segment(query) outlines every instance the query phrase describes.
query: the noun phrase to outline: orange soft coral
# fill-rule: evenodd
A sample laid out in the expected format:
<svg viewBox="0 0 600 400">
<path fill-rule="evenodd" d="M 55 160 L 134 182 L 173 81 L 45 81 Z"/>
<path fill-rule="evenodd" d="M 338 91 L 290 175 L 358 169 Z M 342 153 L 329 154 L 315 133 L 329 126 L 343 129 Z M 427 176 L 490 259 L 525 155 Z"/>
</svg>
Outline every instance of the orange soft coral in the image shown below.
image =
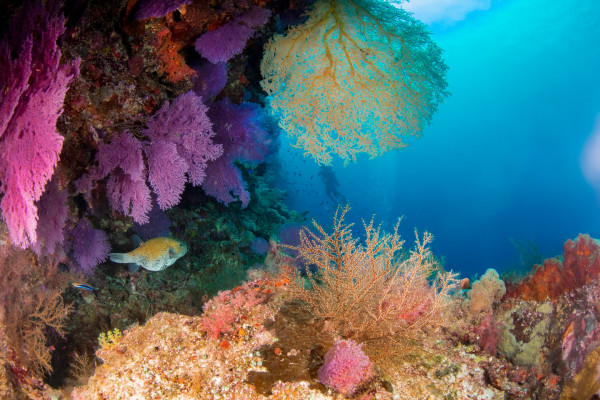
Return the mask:
<svg viewBox="0 0 600 400">
<path fill-rule="evenodd" d="M 181 81 L 185 78 L 193 75 L 196 73 L 186 63 L 184 58 L 179 52 L 185 45 L 181 42 L 177 42 L 172 39 L 172 33 L 167 27 L 157 32 L 156 38 L 158 42 L 157 49 L 160 61 L 162 62 L 161 71 L 171 83 L 177 83 Z"/>
<path fill-rule="evenodd" d="M 534 273 L 508 291 L 509 295 L 513 297 L 519 297 L 525 300 L 532 300 L 543 301 L 547 298 L 555 300 L 562 294 L 584 285 L 598 278 L 600 271 L 600 245 L 597 240 L 593 239 L 588 234 L 581 234 L 574 240 L 569 240 L 564 244 L 562 260 L 555 258 L 546 259 L 542 265 L 534 267 Z"/>
</svg>

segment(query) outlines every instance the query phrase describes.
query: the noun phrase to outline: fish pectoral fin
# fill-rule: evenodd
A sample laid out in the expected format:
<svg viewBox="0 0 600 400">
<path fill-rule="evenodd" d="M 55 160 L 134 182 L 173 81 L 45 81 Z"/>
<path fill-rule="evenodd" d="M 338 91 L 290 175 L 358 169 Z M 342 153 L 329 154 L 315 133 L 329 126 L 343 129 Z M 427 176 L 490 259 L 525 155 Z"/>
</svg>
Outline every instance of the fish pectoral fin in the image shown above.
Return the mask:
<svg viewBox="0 0 600 400">
<path fill-rule="evenodd" d="M 112 262 L 119 263 L 125 263 L 130 262 L 126 259 L 128 258 L 126 253 L 109 253 L 109 258 Z"/>
</svg>

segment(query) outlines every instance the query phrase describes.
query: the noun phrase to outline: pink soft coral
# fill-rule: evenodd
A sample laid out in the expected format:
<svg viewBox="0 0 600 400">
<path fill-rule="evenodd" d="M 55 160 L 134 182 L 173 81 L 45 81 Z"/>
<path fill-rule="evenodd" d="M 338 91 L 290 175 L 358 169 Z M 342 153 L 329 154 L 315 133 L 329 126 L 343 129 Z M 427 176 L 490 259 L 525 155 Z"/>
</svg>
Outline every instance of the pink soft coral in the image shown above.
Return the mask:
<svg viewBox="0 0 600 400">
<path fill-rule="evenodd" d="M 2 216 L 8 227 L 11 240 L 15 244 L 24 248 L 37 241 L 36 231 L 39 212 L 35 203 L 40 200 L 46 184 L 50 179 L 59 160 L 64 138 L 56 131 L 56 123 L 62 111 L 63 102 L 69 85 L 79 73 L 79 59 L 60 65 L 61 53 L 56 41 L 64 31 L 64 19 L 54 1 L 48 3 L 46 8 L 40 1 L 26 1 L 15 13 L 0 41 L 0 155 L 0 205 Z"/>
<path fill-rule="evenodd" d="M 212 339 L 217 339 L 222 333 L 226 334 L 234 332 L 234 324 L 244 317 L 243 315 L 250 312 L 254 307 L 264 302 L 268 299 L 268 295 L 265 291 L 256 290 L 260 288 L 258 281 L 248 282 L 232 290 L 221 291 L 212 299 L 207 302 L 203 307 L 204 313 L 201 318 L 200 328 Z"/>
<path fill-rule="evenodd" d="M 372 373 L 372 364 L 369 358 L 362 350 L 362 345 L 350 340 L 339 340 L 339 338 L 325 356 L 325 360 L 323 365 L 318 371 L 318 375 L 319 381 L 325 385 L 334 389 L 343 394 L 353 394 L 357 387 L 371 377 Z"/>
<path fill-rule="evenodd" d="M 200 326 L 202 330 L 206 332 L 209 337 L 213 339 L 217 339 L 221 333 L 231 333 L 233 330 L 233 324 L 236 318 L 236 314 L 234 308 L 228 304 L 215 305 L 210 302 L 205 307 L 205 312 L 201 320 Z"/>
</svg>

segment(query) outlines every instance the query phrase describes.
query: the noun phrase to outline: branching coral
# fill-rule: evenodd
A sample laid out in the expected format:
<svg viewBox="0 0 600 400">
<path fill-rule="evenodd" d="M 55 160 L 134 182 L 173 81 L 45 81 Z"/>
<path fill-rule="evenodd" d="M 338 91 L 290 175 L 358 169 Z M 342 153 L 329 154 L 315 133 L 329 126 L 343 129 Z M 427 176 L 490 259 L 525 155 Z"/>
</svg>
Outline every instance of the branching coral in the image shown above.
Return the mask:
<svg viewBox="0 0 600 400">
<path fill-rule="evenodd" d="M 65 303 L 61 296 L 62 291 L 76 278 L 73 274 L 60 271 L 57 264 L 40 264 L 36 263 L 32 253 L 26 250 L 16 249 L 9 244 L 5 244 L 0 247 L 0 313 L 2 317 L 1 327 L 8 340 L 8 344 L 15 350 L 18 359 L 29 369 L 39 375 L 52 371 L 51 359 L 52 357 L 49 345 L 53 343 L 51 331 L 58 337 L 65 334 L 66 321 L 72 309 L 72 305 Z"/>
<path fill-rule="evenodd" d="M 316 272 L 308 271 L 309 288 L 298 275 L 297 284 L 293 289 L 297 297 L 307 303 L 315 315 L 327 321 L 342 337 L 369 340 L 399 334 L 409 334 L 426 325 L 440 322 L 441 312 L 447 304 L 447 294 L 455 285 L 454 274 L 438 272 L 433 282 L 429 283 L 428 278 L 435 269 L 428 246 L 433 236 L 426 232 L 421 240 L 417 235 L 415 248 L 404 258 L 398 257 L 404 243 L 397 232 L 398 226 L 389 234 L 381 231 L 381 227 L 375 226 L 373 220 L 365 225 L 365 241 L 364 245 L 352 236 L 350 225 L 344 223 L 344 217 L 350 208 L 346 208 L 335 215 L 333 232 L 328 233 L 314 221 L 316 232 L 305 230 L 300 233 L 301 244 L 294 248 L 305 261 L 316 268 Z"/>
<path fill-rule="evenodd" d="M 289 30 L 285 36 L 275 35 L 266 46 L 261 68 L 263 79 L 261 85 L 271 97 L 272 112 L 280 118 L 280 126 L 296 140 L 296 146 L 302 148 L 320 164 L 330 164 L 335 153 L 346 162 L 355 161 L 358 153 L 368 153 L 372 158 L 393 149 L 407 146 L 403 138 L 410 136 L 419 136 L 426 123 L 430 121 L 440 102 L 447 96 L 445 76 L 447 68 L 441 57 L 442 50 L 431 40 L 424 24 L 412 18 L 410 14 L 387 3 L 370 0 L 323 0 L 316 3 L 306 22 Z"/>
</svg>

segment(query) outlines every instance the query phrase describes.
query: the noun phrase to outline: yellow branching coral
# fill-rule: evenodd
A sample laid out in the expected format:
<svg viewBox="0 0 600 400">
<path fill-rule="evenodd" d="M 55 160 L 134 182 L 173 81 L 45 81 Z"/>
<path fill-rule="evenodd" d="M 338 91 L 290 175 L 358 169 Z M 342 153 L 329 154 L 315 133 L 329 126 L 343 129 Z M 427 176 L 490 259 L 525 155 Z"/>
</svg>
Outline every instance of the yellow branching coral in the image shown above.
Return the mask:
<svg viewBox="0 0 600 400">
<path fill-rule="evenodd" d="M 403 139 L 408 136 L 419 136 L 423 128 L 430 120 L 438 105 L 447 95 L 445 77 L 447 67 L 442 60 L 440 48 L 432 41 L 424 25 L 411 17 L 409 13 L 383 2 L 374 0 L 321 0 L 315 4 L 305 23 L 289 29 L 286 35 L 275 35 L 266 46 L 261 68 L 263 79 L 260 84 L 271 97 L 272 112 L 279 117 L 281 127 L 296 140 L 295 146 L 302 148 L 320 164 L 329 165 L 332 160 L 331 154 L 336 154 L 346 162 L 355 161 L 358 154 L 363 152 L 375 157 L 395 148 L 407 146 Z"/>
<path fill-rule="evenodd" d="M 121 332 L 118 328 L 114 328 L 113 330 L 106 333 L 103 332 L 99 334 L 98 340 L 100 348 L 105 349 L 109 349 L 118 344 L 122 336 Z"/>
</svg>

